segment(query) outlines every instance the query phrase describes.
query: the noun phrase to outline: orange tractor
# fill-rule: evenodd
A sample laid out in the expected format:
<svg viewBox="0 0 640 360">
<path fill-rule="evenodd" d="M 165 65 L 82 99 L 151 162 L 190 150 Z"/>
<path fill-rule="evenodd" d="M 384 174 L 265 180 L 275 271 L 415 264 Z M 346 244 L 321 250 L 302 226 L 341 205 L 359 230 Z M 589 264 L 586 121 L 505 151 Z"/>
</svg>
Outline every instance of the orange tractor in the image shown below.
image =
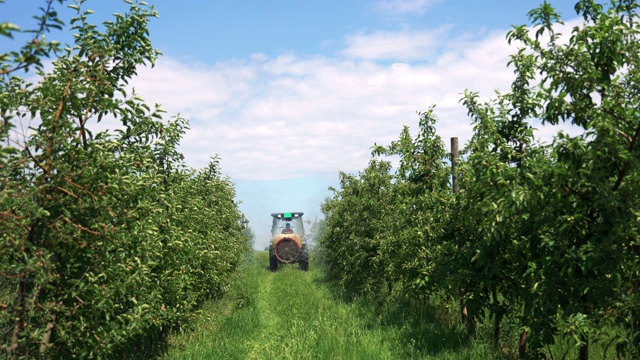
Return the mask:
<svg viewBox="0 0 640 360">
<path fill-rule="evenodd" d="M 281 213 L 271 213 L 273 219 L 272 226 L 272 240 L 269 248 L 270 268 L 271 271 L 276 271 L 280 264 L 287 264 L 298 263 L 303 271 L 308 271 L 309 259 L 306 240 L 304 236 L 304 230 L 302 218 L 303 212 L 285 212 Z"/>
</svg>

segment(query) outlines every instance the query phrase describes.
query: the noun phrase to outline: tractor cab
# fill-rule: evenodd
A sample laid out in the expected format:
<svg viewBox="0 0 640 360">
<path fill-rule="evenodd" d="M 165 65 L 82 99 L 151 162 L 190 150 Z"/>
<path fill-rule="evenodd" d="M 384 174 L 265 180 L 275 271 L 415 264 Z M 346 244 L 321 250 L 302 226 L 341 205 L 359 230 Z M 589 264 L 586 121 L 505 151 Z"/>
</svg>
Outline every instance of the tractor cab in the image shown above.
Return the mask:
<svg viewBox="0 0 640 360">
<path fill-rule="evenodd" d="M 304 237 L 304 228 L 302 218 L 303 212 L 285 212 L 283 213 L 272 213 L 271 215 L 273 219 L 271 233 L 273 237 L 278 234 L 293 233 L 298 234 L 302 237 Z"/>
</svg>

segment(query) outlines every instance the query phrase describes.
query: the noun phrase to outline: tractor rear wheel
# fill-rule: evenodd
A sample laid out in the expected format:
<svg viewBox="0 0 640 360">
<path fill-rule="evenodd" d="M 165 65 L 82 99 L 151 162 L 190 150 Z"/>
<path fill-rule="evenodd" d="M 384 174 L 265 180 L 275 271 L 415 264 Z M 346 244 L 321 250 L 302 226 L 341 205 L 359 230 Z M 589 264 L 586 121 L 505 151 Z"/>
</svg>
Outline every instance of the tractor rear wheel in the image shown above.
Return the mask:
<svg viewBox="0 0 640 360">
<path fill-rule="evenodd" d="M 299 259 L 299 263 L 300 267 L 303 271 L 308 271 L 309 265 L 309 258 L 306 244 L 302 246 L 302 247 Z"/>
<path fill-rule="evenodd" d="M 274 272 L 277 271 L 278 267 L 278 261 L 273 249 L 271 245 L 270 247 L 269 256 L 269 265 L 270 271 Z"/>
</svg>

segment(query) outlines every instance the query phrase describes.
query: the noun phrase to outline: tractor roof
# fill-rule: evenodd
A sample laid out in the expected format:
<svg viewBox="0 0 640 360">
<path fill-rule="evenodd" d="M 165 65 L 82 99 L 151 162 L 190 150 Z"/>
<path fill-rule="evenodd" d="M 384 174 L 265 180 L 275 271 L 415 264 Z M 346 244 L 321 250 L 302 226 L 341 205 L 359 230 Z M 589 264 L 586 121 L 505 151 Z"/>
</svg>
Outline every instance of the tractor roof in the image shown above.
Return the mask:
<svg viewBox="0 0 640 360">
<path fill-rule="evenodd" d="M 282 212 L 278 213 L 271 213 L 271 216 L 275 218 L 280 218 L 286 220 L 290 220 L 294 218 L 298 218 L 301 217 L 305 213 L 301 212 Z"/>
</svg>

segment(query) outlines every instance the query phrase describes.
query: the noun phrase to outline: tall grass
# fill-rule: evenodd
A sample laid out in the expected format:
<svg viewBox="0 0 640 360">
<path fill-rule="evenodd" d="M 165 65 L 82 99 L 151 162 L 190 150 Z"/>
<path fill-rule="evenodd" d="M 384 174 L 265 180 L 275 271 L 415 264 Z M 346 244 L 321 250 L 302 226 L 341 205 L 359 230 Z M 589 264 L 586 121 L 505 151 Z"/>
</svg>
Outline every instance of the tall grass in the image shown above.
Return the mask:
<svg viewBox="0 0 640 360">
<path fill-rule="evenodd" d="M 312 266 L 308 272 L 301 271 L 297 265 L 283 267 L 276 273 L 268 271 L 268 256 L 266 252 L 256 252 L 244 265 L 225 299 L 206 304 L 198 321 L 189 328 L 170 336 L 169 349 L 164 359 L 429 359 L 457 360 L 462 359 L 516 359 L 515 346 L 519 329 L 508 330 L 509 324 L 505 324 L 505 334 L 501 349 L 491 346 L 491 319 L 480 319 L 476 338 L 468 338 L 465 328 L 458 324 L 456 304 L 449 304 L 443 299 L 430 299 L 424 306 L 406 305 L 400 301 L 377 303 L 375 299 L 362 299 L 351 302 L 341 301 L 332 291 L 318 266 Z M 548 357 L 552 359 L 576 359 L 579 350 L 559 337 L 556 345 L 548 349 Z M 605 353 L 603 347 L 592 347 L 591 358 L 616 358 L 613 350 Z M 437 309 L 426 304 L 439 304 Z"/>
<path fill-rule="evenodd" d="M 194 327 L 195 331 L 186 331 L 172 338 L 172 350 L 166 355 L 166 359 L 390 359 L 409 358 L 432 359 L 498 359 L 493 350 L 482 344 L 469 345 L 460 335 L 459 331 L 447 329 L 434 322 L 432 313 L 426 311 L 408 322 L 402 308 L 387 308 L 386 313 L 375 311 L 363 302 L 346 303 L 336 299 L 323 281 L 321 270 L 313 267 L 307 272 L 301 271 L 297 266 L 285 266 L 275 273 L 269 272 L 267 254 L 259 251 L 245 266 L 235 288 L 230 293 L 226 301 L 209 304 L 204 308 L 202 318 Z"/>
</svg>

